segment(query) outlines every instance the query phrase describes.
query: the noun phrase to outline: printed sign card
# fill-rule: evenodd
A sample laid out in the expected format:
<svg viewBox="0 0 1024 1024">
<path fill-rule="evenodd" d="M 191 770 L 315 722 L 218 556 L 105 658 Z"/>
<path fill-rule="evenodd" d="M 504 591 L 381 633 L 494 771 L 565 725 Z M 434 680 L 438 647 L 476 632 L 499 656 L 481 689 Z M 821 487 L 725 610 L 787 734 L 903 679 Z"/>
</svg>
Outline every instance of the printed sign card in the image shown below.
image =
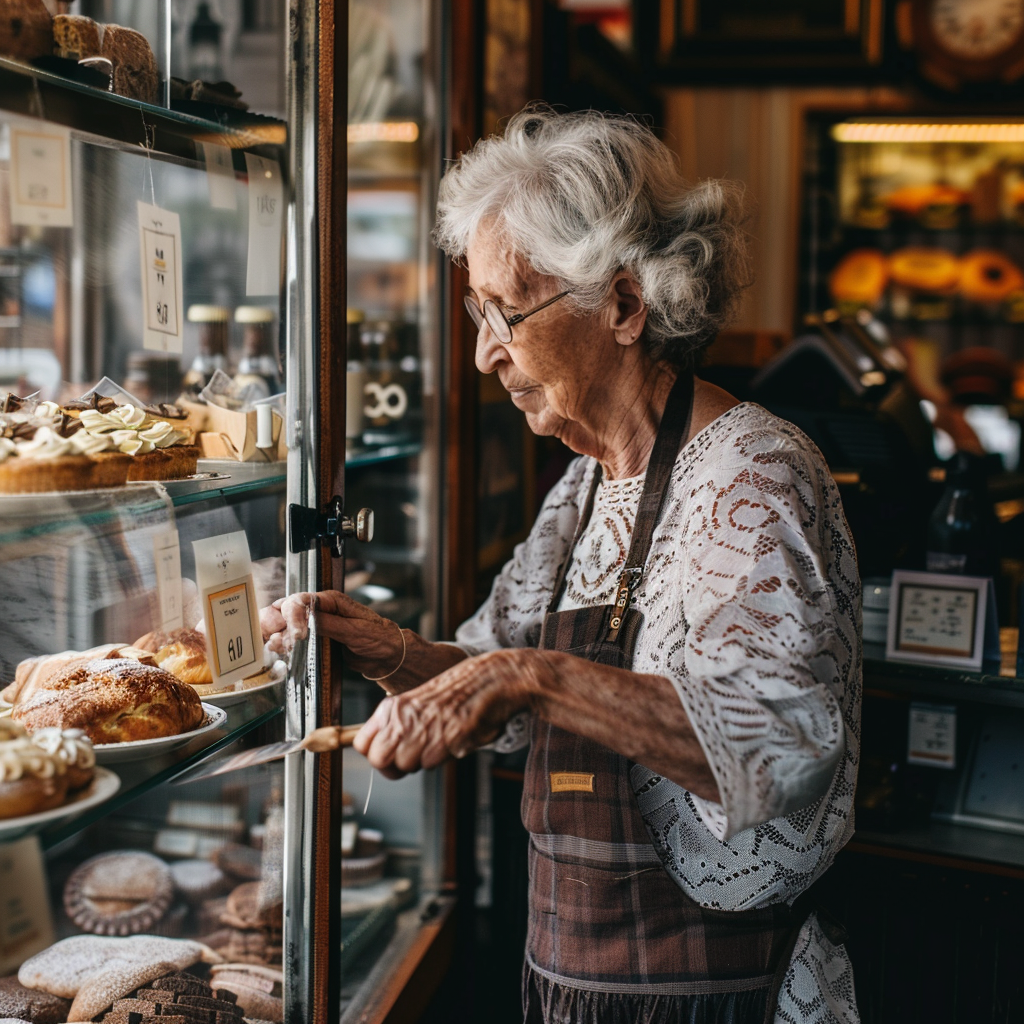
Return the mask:
<svg viewBox="0 0 1024 1024">
<path fill-rule="evenodd" d="M 219 687 L 226 687 L 259 671 L 263 664 L 263 646 L 249 549 L 245 532 L 241 531 L 193 543 L 196 564 L 197 582 L 202 602 L 206 632 L 208 654 L 214 684 Z"/>
<path fill-rule="evenodd" d="M 213 209 L 237 210 L 236 185 L 231 150 L 227 147 L 213 143 L 199 143 L 203 153 L 206 167 L 210 204 Z"/>
<path fill-rule="evenodd" d="M 10 202 L 11 223 L 23 225 L 69 227 L 73 225 L 71 174 L 70 129 L 42 122 L 27 122 L 15 121 L 10 124 L 11 173 Z"/>
<path fill-rule="evenodd" d="M 144 325 L 143 347 L 148 350 L 181 355 L 183 349 L 183 321 L 182 256 L 180 220 L 178 214 L 138 201 L 138 215 Z"/>
<path fill-rule="evenodd" d="M 158 629 L 167 632 L 183 628 L 182 587 L 179 537 L 176 528 L 170 527 L 158 532 L 153 539 L 158 601 Z"/>
<path fill-rule="evenodd" d="M 956 767 L 956 706 L 940 705 L 918 702 L 912 702 L 910 707 L 907 763 L 951 769 Z"/>
<path fill-rule="evenodd" d="M 246 295 L 278 295 L 280 291 L 281 257 L 283 213 L 283 185 L 279 163 L 246 152 L 245 157 L 248 171 L 249 225 Z"/>
<path fill-rule="evenodd" d="M 51 945 L 55 940 L 45 867 L 38 838 L 30 836 L 13 842 L 0 843 L 0 976 L 12 973 L 27 959 Z"/>
<path fill-rule="evenodd" d="M 886 658 L 892 660 L 906 661 L 980 670 L 984 660 L 1000 661 L 999 635 L 993 581 L 989 578 L 897 570 L 893 575 L 889 613 Z"/>
</svg>

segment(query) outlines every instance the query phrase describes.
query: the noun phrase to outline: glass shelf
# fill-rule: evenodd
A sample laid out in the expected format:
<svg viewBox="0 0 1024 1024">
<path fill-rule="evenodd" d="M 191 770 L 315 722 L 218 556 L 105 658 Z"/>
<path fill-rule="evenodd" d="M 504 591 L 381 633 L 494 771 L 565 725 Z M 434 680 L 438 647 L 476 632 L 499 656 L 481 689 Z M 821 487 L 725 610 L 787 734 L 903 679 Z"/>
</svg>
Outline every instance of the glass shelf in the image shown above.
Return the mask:
<svg viewBox="0 0 1024 1024">
<path fill-rule="evenodd" d="M 201 459 L 197 468 L 199 474 L 215 474 L 215 479 L 172 482 L 165 485 L 176 507 L 220 497 L 229 497 L 255 491 L 267 490 L 285 485 L 287 466 L 285 462 L 263 463 L 243 463 L 224 460 L 213 460 Z"/>
<path fill-rule="evenodd" d="M 399 444 L 350 449 L 346 453 L 346 467 L 357 467 L 373 465 L 418 455 L 423 451 L 423 442 L 416 441 Z"/>
<path fill-rule="evenodd" d="M 885 855 L 910 859 L 933 858 L 949 859 L 1019 869 L 1024 869 L 1024 836 L 940 822 L 930 822 L 917 827 L 911 827 L 892 832 L 882 832 L 857 829 L 847 849 L 851 851 Z"/>
<path fill-rule="evenodd" d="M 121 787 L 110 799 L 69 820 L 63 821 L 40 831 L 40 841 L 47 850 L 82 831 L 85 827 L 161 785 L 186 777 L 189 772 L 206 761 L 214 754 L 235 743 L 271 721 L 283 711 L 283 682 L 279 687 L 252 695 L 245 701 L 226 708 L 227 718 L 224 728 L 198 738 L 193 743 L 163 755 L 149 756 L 144 760 L 103 765 L 121 777 Z"/>
<path fill-rule="evenodd" d="M 215 142 L 233 149 L 257 150 L 269 146 L 276 157 L 286 142 L 286 125 L 276 119 L 260 115 L 246 115 L 247 125 L 228 125 L 109 93 L 8 58 L 0 58 L 0 95 L 4 109 L 32 117 L 42 117 L 48 121 L 129 145 L 148 147 L 154 152 L 193 161 L 197 159 L 196 142 Z"/>
</svg>

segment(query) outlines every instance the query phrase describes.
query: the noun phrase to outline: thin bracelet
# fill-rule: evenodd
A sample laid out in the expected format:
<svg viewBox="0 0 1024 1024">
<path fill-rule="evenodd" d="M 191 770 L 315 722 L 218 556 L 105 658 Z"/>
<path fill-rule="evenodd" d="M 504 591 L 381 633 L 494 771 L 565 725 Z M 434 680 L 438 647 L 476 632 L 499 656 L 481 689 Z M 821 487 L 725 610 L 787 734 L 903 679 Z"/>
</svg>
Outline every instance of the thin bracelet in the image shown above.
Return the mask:
<svg viewBox="0 0 1024 1024">
<path fill-rule="evenodd" d="M 399 627 L 400 636 L 402 640 L 402 647 L 403 647 L 401 660 L 394 670 L 380 677 L 367 677 L 364 673 L 363 677 L 369 681 L 379 682 L 384 680 L 395 674 L 403 665 L 406 657 L 407 647 L 403 629 Z"/>
</svg>

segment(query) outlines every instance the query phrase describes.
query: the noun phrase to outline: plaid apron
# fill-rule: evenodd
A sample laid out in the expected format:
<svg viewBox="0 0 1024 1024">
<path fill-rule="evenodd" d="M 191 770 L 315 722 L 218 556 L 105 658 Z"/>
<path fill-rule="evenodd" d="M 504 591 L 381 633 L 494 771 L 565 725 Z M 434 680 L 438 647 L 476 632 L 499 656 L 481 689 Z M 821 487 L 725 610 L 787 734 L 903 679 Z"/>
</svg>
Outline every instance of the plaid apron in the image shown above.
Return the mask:
<svg viewBox="0 0 1024 1024">
<path fill-rule="evenodd" d="M 587 1019 L 772 1021 L 778 992 L 800 926 L 806 916 L 783 903 L 748 911 L 716 911 L 699 906 L 672 880 L 651 843 L 629 782 L 631 760 L 593 741 L 535 719 L 526 770 L 522 814 L 529 838 L 530 904 L 524 996 L 528 1021 L 576 1022 L 584 1017 L 570 1009 L 552 1013 L 551 1006 L 574 1006 L 583 995 L 605 1003 L 585 1014 Z M 642 614 L 628 605 L 642 574 L 668 482 L 689 423 L 693 390 L 692 373 L 679 376 L 668 401 L 649 464 L 630 547 L 612 605 L 557 611 L 574 549 L 590 517 L 601 471 L 598 467 L 569 552 L 561 568 L 544 622 L 539 646 L 629 670 Z M 653 1017 L 642 1010 L 653 1000 L 660 1009 Z"/>
</svg>

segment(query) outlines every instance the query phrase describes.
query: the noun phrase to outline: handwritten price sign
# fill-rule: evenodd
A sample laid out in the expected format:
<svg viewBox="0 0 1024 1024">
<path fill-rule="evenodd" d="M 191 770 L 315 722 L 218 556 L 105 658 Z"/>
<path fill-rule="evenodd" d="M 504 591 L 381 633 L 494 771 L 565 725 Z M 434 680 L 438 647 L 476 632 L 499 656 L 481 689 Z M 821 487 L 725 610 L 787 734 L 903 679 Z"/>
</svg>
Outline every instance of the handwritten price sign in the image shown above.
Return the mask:
<svg viewBox="0 0 1024 1024">
<path fill-rule="evenodd" d="M 178 214 L 139 202 L 139 251 L 142 261 L 142 304 L 145 315 L 145 331 L 142 346 L 155 352 L 182 353 L 181 224 Z"/>
<path fill-rule="evenodd" d="M 11 123 L 11 222 L 16 224 L 58 227 L 70 227 L 73 223 L 70 147 L 70 134 L 68 129 L 53 125 L 32 123 L 25 124 Z"/>
</svg>

